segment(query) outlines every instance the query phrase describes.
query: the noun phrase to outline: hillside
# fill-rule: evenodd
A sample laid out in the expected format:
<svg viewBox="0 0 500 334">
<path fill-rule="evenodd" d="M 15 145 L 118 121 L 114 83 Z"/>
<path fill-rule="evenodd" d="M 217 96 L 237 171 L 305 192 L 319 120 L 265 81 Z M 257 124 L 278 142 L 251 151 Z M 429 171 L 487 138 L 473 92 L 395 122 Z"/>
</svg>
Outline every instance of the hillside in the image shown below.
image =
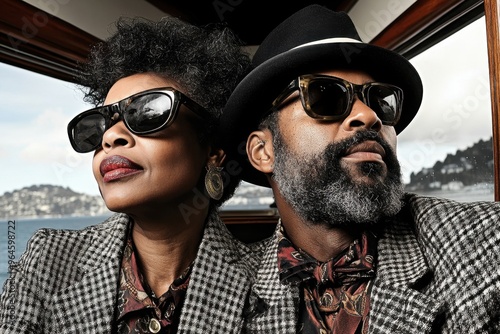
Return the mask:
<svg viewBox="0 0 500 334">
<path fill-rule="evenodd" d="M 412 173 L 410 177 L 410 183 L 406 185 L 406 189 L 410 191 L 425 191 L 438 189 L 449 190 L 477 184 L 490 183 L 494 183 L 494 170 L 492 138 L 485 141 L 481 140 L 465 150 L 459 150 L 454 154 L 448 154 L 443 161 L 437 161 L 432 168 L 425 168 L 417 173 Z"/>
<path fill-rule="evenodd" d="M 35 185 L 4 193 L 0 198 L 0 219 L 13 219 L 23 217 L 49 217 L 106 215 L 110 213 L 100 196 L 93 196 L 75 192 L 68 188 L 51 185 Z M 406 186 L 406 191 L 421 192 L 429 192 L 441 190 L 448 191 L 458 190 L 471 185 L 493 184 L 493 169 L 492 138 L 485 141 L 481 140 L 465 150 L 459 150 L 454 154 L 450 154 L 442 161 L 437 161 L 432 168 L 425 168 L 418 172 L 410 174 L 410 182 Z M 234 197 L 229 200 L 223 207 L 228 210 L 266 209 L 274 202 L 271 189 L 259 187 L 246 183 L 242 183 Z"/>
<path fill-rule="evenodd" d="M 4 193 L 0 198 L 0 218 L 11 219 L 22 217 L 48 217 L 71 216 L 88 216 L 109 214 L 109 212 L 100 196 L 94 196 L 78 193 L 68 188 L 50 185 L 35 185 Z"/>
</svg>

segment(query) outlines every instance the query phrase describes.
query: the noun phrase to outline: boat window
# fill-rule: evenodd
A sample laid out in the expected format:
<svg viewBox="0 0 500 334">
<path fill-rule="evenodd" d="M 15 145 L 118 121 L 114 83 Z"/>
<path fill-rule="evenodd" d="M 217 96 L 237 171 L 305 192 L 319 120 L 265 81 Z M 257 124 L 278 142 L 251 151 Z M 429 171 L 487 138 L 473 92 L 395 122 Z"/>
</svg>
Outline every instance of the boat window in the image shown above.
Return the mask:
<svg viewBox="0 0 500 334">
<path fill-rule="evenodd" d="M 0 62 L 0 101 L 0 130 L 4 139 L 0 144 L 0 154 L 3 176 L 0 186 L 0 195 L 6 192 L 10 192 L 26 187 L 45 184 L 67 187 L 76 192 L 92 195 L 100 195 L 93 177 L 91 169 L 92 154 L 79 154 L 73 151 L 68 139 L 66 127 L 71 118 L 80 112 L 90 108 L 89 104 L 83 102 L 83 94 L 74 84 Z M 17 218 L 24 208 L 13 208 Z M 27 202 L 27 206 L 33 205 Z"/>
<path fill-rule="evenodd" d="M 491 108 L 486 29 L 484 16 L 410 60 L 421 75 L 424 88 L 424 95 L 422 105 L 415 119 L 398 137 L 398 155 L 401 162 L 407 190 L 421 194 L 444 197 L 461 201 L 494 200 L 494 177 Z"/>
<path fill-rule="evenodd" d="M 421 75 L 424 88 L 424 95 L 422 105 L 415 119 L 398 137 L 398 156 L 401 163 L 403 179 L 407 191 L 432 196 L 444 197 L 460 201 L 494 200 L 494 176 L 492 134 L 492 124 L 485 20 L 483 16 L 410 60 Z M 223 208 L 227 210 L 244 210 L 267 209 L 273 202 L 272 192 L 267 188 L 242 183 L 232 199 Z"/>
<path fill-rule="evenodd" d="M 412 123 L 398 137 L 398 155 L 402 165 L 403 177 L 408 191 L 429 195 L 445 197 L 461 201 L 494 200 L 492 129 L 485 22 L 484 16 L 411 59 L 423 79 L 424 97 L 420 112 Z M 75 154 L 67 140 L 66 125 L 73 116 L 90 107 L 82 101 L 83 95 L 74 84 L 42 75 L 0 62 L 0 76 L 9 80 L 0 80 L 0 129 L 4 140 L 0 145 L 2 170 L 7 177 L 1 180 L 0 194 L 33 185 L 42 184 L 62 185 L 76 192 L 92 195 L 99 195 L 91 170 L 92 154 Z M 230 211 L 234 210 L 255 211 L 270 209 L 274 201 L 271 190 L 243 182 L 231 200 L 224 205 L 223 210 Z"/>
</svg>

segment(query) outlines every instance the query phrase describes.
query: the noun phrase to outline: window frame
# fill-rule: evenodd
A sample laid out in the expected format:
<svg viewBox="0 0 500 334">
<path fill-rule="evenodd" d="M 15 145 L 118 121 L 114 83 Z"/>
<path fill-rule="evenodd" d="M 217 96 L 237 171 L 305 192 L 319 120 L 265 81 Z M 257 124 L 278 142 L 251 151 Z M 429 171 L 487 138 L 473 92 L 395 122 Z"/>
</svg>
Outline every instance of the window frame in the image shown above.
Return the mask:
<svg viewBox="0 0 500 334">
<path fill-rule="evenodd" d="M 493 150 L 495 169 L 494 181 L 495 185 L 495 201 L 500 201 L 500 119 L 499 115 L 500 95 L 498 84 L 500 80 L 500 53 L 498 5 L 497 0 L 418 0 L 414 4 L 370 42 L 374 44 L 388 48 L 400 53 L 407 58 L 411 58 L 439 42 L 483 15 L 485 15 L 488 44 L 488 53 L 490 77 L 490 88 L 492 120 Z M 2 9 L 0 13 L 0 61 L 8 64 L 70 82 L 75 82 L 77 64 L 85 60 L 91 46 L 100 40 L 74 26 L 23 1 L 15 0 L 3 0 Z M 260 217 L 265 220 L 275 216 L 257 212 L 253 217 Z M 229 212 L 224 215 L 233 216 L 235 221 L 243 221 L 233 213 Z M 241 214 L 248 218 L 248 211 Z"/>
</svg>

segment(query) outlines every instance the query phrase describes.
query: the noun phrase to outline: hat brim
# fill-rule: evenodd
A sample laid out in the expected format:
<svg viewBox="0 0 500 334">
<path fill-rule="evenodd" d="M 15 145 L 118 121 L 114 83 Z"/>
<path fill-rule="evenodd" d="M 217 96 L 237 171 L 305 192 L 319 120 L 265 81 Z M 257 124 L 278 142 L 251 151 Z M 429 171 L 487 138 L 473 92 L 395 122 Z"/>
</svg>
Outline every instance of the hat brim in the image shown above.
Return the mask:
<svg viewBox="0 0 500 334">
<path fill-rule="evenodd" d="M 414 118 L 421 104 L 423 89 L 419 74 L 407 59 L 392 51 L 369 44 L 361 43 L 330 43 L 310 45 L 292 49 L 269 59 L 252 70 L 237 86 L 227 103 L 222 117 L 221 124 L 225 133 L 223 144 L 229 159 L 237 161 L 240 167 L 239 171 L 243 180 L 260 186 L 269 187 L 268 181 L 264 174 L 254 169 L 250 164 L 245 150 L 246 142 L 249 134 L 256 130 L 262 114 L 267 111 L 271 103 L 282 90 L 295 78 L 300 75 L 342 68 L 350 68 L 366 72 L 377 81 L 393 84 L 403 89 L 404 98 L 401 118 L 395 128 L 398 135 Z"/>
</svg>

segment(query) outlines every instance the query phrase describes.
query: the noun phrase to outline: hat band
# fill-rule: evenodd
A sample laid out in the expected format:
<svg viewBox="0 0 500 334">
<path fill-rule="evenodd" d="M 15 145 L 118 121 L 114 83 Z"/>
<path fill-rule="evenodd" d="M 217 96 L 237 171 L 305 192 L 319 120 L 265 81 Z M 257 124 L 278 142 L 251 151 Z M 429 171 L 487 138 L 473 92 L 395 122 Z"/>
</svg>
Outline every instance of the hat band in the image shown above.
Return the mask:
<svg viewBox="0 0 500 334">
<path fill-rule="evenodd" d="M 313 45 L 325 44 L 344 43 L 362 43 L 364 42 L 355 39 L 343 37 L 339 37 L 337 38 L 331 38 L 319 40 L 303 44 L 295 47 L 290 50 Z"/>
</svg>

